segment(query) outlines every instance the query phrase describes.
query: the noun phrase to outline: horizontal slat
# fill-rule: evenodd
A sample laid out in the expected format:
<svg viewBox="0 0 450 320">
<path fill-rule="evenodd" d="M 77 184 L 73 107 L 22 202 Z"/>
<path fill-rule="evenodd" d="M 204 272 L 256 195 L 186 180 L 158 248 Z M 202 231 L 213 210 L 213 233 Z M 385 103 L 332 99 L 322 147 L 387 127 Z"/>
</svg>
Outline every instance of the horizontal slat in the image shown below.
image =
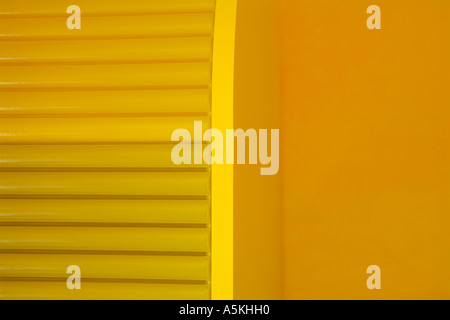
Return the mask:
<svg viewBox="0 0 450 320">
<path fill-rule="evenodd" d="M 56 91 L 52 92 L 46 91 L 18 92 L 4 91 L 0 93 L 0 116 L 15 115 L 38 114 L 59 114 L 63 115 L 80 114 L 90 115 L 91 114 L 115 114 L 120 115 L 124 114 L 129 115 L 135 113 L 145 114 L 154 113 L 175 113 L 210 112 L 210 89 L 187 89 L 185 90 L 131 90 L 109 91 Z"/>
<path fill-rule="evenodd" d="M 200 14 L 195 14 L 149 15 L 92 17 L 86 16 L 82 17 L 81 22 L 81 29 L 71 30 L 67 28 L 67 21 L 68 15 L 62 17 L 18 19 L 5 16 L 0 19 L 0 39 L 7 39 L 11 40 L 18 39 L 81 39 L 128 38 L 136 38 L 172 36 L 211 35 L 213 28 L 213 13 L 202 13 Z"/>
<path fill-rule="evenodd" d="M 0 199 L 0 223 L 105 223 L 112 224 L 116 223 L 129 224 L 141 223 L 146 224 L 208 224 L 210 220 L 210 205 L 208 200 L 93 200 L 29 199 L 25 201 L 18 199 Z"/>
<path fill-rule="evenodd" d="M 209 252 L 209 228 L 140 228 L 108 227 L 38 227 L 32 226 L 18 227 L 8 226 L 0 228 L 0 250 L 42 250 L 75 251 L 125 251 L 148 252 Z"/>
<path fill-rule="evenodd" d="M 208 281 L 210 273 L 209 257 L 204 256 L 156 256 L 116 255 L 71 255 L 63 254 L 59 255 L 51 254 L 0 254 L 0 278 L 67 278 L 67 267 L 71 265 L 76 265 L 80 267 L 81 273 L 83 279 L 123 279 L 156 280 L 177 280 L 200 281 Z"/>
<path fill-rule="evenodd" d="M 94 40 L 85 41 L 77 40 L 73 40 L 53 41 L 49 40 L 35 41 L 13 41 L 15 42 L 4 41 L 0 42 L 0 64 L 61 63 L 99 63 L 104 64 L 113 62 L 124 63 L 134 62 L 184 60 L 201 59 L 205 60 L 210 58 L 212 39 L 209 37 L 198 37 L 196 38 L 172 38 L 138 39 Z"/>
<path fill-rule="evenodd" d="M 135 0 L 129 0 L 125 1 L 121 0 L 77 0 L 76 3 L 81 9 L 83 15 L 108 14 L 137 14 L 157 12 L 178 12 L 201 11 L 209 11 L 214 10 L 215 0 Z M 66 15 L 66 9 L 70 4 L 57 0 L 36 0 L 32 1 L 26 0 L 2 0 L 0 3 L 0 14 L 7 15 L 7 14 L 14 15 Z"/>
<path fill-rule="evenodd" d="M 37 299 L 42 300 L 48 299 L 49 300 L 88 300 L 152 300 L 205 300 L 210 298 L 210 285 L 204 285 L 147 284 L 123 283 L 102 283 L 82 282 L 81 286 L 82 290 L 69 290 L 64 282 L 36 282 L 14 281 L 0 281 L 0 299 L 15 300 Z"/>
<path fill-rule="evenodd" d="M 170 195 L 205 196 L 209 194 L 210 188 L 210 172 L 98 172 L 0 172 L 0 196 L 23 195 L 45 195 L 112 196 L 116 195 L 127 196 Z"/>
<path fill-rule="evenodd" d="M 4 91 L 10 89 L 63 88 L 136 88 L 154 86 L 158 87 L 177 86 L 209 86 L 211 79 L 210 63 L 175 63 L 108 65 L 75 65 L 53 66 L 0 66 L 0 90 Z"/>
<path fill-rule="evenodd" d="M 43 144 L 47 143 L 102 142 L 164 142 L 171 141 L 173 131 L 177 129 L 182 128 L 190 131 L 192 141 L 194 138 L 194 121 L 203 121 L 203 131 L 210 127 L 210 121 L 209 117 L 150 117 L 130 118 L 125 118 L 0 118 L 0 143 L 39 143 Z M 201 141 L 202 137 L 196 137 L 197 141 Z"/>
<path fill-rule="evenodd" d="M 116 168 L 143 169 L 147 169 L 182 168 L 190 167 L 203 168 L 208 166 L 203 162 L 199 165 L 194 165 L 194 144 L 191 144 L 191 164 L 175 165 L 171 158 L 172 150 L 175 144 L 154 144 L 152 145 L 0 145 L 0 169 L 9 169 L 14 168 L 19 170 L 28 168 L 63 169 L 102 169 L 106 170 Z"/>
</svg>

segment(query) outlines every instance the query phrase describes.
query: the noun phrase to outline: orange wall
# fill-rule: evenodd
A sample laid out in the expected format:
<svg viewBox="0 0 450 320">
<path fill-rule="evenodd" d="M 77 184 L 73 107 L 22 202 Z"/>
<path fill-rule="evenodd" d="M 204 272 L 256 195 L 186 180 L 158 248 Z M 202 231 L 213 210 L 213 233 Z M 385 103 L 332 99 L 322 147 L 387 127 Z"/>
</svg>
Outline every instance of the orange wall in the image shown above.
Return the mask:
<svg viewBox="0 0 450 320">
<path fill-rule="evenodd" d="M 435 0 L 378 0 L 374 1 L 344 0 L 278 0 L 281 39 L 282 85 L 282 154 L 284 237 L 284 298 L 359 298 L 363 299 L 396 298 L 450 298 L 450 82 L 449 1 Z M 370 31 L 366 26 L 366 8 L 373 4 L 380 5 L 382 12 L 382 29 Z M 370 291 L 366 287 L 366 268 L 373 263 L 381 267 L 381 290 Z"/>
<path fill-rule="evenodd" d="M 280 299 L 282 295 L 282 236 L 281 197 L 281 175 L 260 176 L 260 165 L 235 165 L 234 175 L 234 299 Z M 276 12 L 276 0 L 238 0 L 236 34 L 235 87 L 234 128 L 251 129 L 279 129 L 280 124 L 279 66 Z"/>
</svg>

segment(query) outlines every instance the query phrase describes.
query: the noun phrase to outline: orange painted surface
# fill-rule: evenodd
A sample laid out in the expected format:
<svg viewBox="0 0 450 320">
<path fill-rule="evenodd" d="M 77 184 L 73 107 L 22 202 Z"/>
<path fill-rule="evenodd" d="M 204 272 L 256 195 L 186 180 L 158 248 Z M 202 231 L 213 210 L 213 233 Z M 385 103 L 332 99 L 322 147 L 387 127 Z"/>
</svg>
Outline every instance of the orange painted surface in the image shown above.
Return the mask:
<svg viewBox="0 0 450 320">
<path fill-rule="evenodd" d="M 283 181 L 284 297 L 289 299 L 316 298 L 354 298 L 358 299 L 427 298 L 450 299 L 450 79 L 448 19 L 450 12 L 450 2 L 438 0 L 419 1 L 397 0 L 358 1 L 346 0 L 278 0 L 281 42 L 282 84 L 281 170 Z M 366 8 L 374 3 L 381 7 L 382 29 L 370 31 L 366 26 Z M 368 290 L 366 286 L 366 268 L 373 264 L 381 266 L 381 290 Z"/>
<path fill-rule="evenodd" d="M 261 165 L 234 165 L 234 298 L 239 300 L 248 299 L 282 299 L 282 226 L 281 203 L 281 174 L 270 176 L 261 176 L 260 171 Z M 276 12 L 276 0 L 238 0 L 236 32 L 235 81 L 234 129 L 280 129 L 279 63 Z"/>
</svg>

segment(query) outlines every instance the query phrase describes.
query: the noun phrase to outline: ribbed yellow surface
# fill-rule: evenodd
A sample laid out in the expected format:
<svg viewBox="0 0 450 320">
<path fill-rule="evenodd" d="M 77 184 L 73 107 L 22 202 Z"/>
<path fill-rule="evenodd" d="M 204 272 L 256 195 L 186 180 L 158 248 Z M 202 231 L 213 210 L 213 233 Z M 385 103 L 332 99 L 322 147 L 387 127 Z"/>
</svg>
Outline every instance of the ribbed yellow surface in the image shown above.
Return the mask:
<svg viewBox="0 0 450 320">
<path fill-rule="evenodd" d="M 87 115 L 102 115 L 106 113 L 111 116 L 162 114 L 170 115 L 175 114 L 208 113 L 210 109 L 210 98 L 209 89 L 169 89 L 159 90 L 155 89 L 149 90 L 127 90 L 123 88 L 122 90 L 110 91 L 105 90 L 85 91 L 70 92 L 64 91 L 28 91 L 25 96 L 23 92 L 5 91 L 0 91 L 1 110 L 0 116 L 15 115 L 41 115 L 52 116 L 57 115 L 62 116 L 82 114 Z"/>
<path fill-rule="evenodd" d="M 99 0 L 95 1 L 89 0 L 77 0 L 76 2 L 83 10 L 83 14 L 90 15 L 113 15 L 117 14 L 122 15 L 126 15 L 154 13 L 180 12 L 180 13 L 201 11 L 210 12 L 214 11 L 215 0 L 127 0 L 125 5 L 123 0 Z M 23 0 L 3 0 L 0 4 L 0 15 L 15 15 L 32 16 L 36 15 L 49 16 L 47 15 L 65 16 L 65 12 L 67 5 L 59 0 L 37 0 L 33 1 Z"/>
<path fill-rule="evenodd" d="M 153 144 L 141 145 L 125 144 L 101 145 L 97 144 L 93 145 L 21 145 L 8 144 L 10 145 L 0 145 L 0 169 L 7 170 L 22 168 L 22 169 L 43 168 L 70 168 L 74 169 L 79 168 L 101 168 L 105 169 L 116 168 L 129 168 L 127 170 L 143 168 L 149 169 L 154 168 L 166 168 L 175 167 L 172 161 L 171 156 L 173 145 L 167 144 Z M 204 164 L 195 165 L 193 160 L 193 154 L 191 154 L 191 164 L 184 164 L 181 166 L 192 167 L 205 167 Z"/>
<path fill-rule="evenodd" d="M 171 134 L 177 128 L 187 128 L 193 137 L 194 121 L 203 121 L 203 131 L 211 127 L 211 71 L 215 0 L 102 0 L 96 1 L 80 0 L 76 3 L 81 9 L 81 30 L 69 30 L 66 25 L 68 5 L 56 0 L 2 0 L 0 7 L 0 299 L 210 299 L 211 216 L 211 169 L 205 165 L 173 165 Z M 81 268 L 81 290 L 68 290 L 66 268 L 75 264 Z"/>
<path fill-rule="evenodd" d="M 209 263 L 209 258 L 204 256 L 183 257 L 175 256 L 168 256 L 110 255 L 52 254 L 0 254 L 0 261 L 8 266 L 8 268 L 0 269 L 0 276 L 17 278 L 26 277 L 57 278 L 66 272 L 67 265 L 66 264 L 68 260 L 75 260 L 83 271 L 83 276 L 90 279 L 101 279 L 106 277 L 110 279 L 151 280 L 196 281 L 208 281 L 210 276 Z M 147 268 L 150 264 L 153 268 Z M 116 266 L 111 269 L 111 265 Z M 179 268 L 181 264 L 184 268 Z"/>
<path fill-rule="evenodd" d="M 112 196 L 173 196 L 177 195 L 186 196 L 208 196 L 210 190 L 209 185 L 210 177 L 208 172 L 2 172 L 0 179 L 0 196 L 20 196 L 43 195 L 66 196 L 73 195 L 82 196 L 86 195 L 111 197 Z"/>
<path fill-rule="evenodd" d="M 129 39 L 105 40 L 93 40 L 89 41 L 77 40 L 68 40 L 54 41 L 50 40 L 24 41 L 17 41 L 13 47 L 6 42 L 0 42 L 0 52 L 2 52 L 1 65 L 7 65 L 56 63 L 79 64 L 86 62 L 106 63 L 117 62 L 126 62 L 130 59 L 141 61 L 161 62 L 174 60 L 183 61 L 207 61 L 211 55 L 211 42 L 209 37 L 170 38 Z"/>
<path fill-rule="evenodd" d="M 84 118 L 79 117 L 75 118 L 10 118 L 0 118 L 0 127 L 2 131 L 0 138 L 0 143 L 58 143 L 103 142 L 123 142 L 127 143 L 136 142 L 170 142 L 171 136 L 173 131 L 179 128 L 185 128 L 190 130 L 193 138 L 193 129 L 195 120 L 203 121 L 205 131 L 209 125 L 209 117 L 144 117 Z"/>
<path fill-rule="evenodd" d="M 153 200 L 87 199 L 82 201 L 70 199 L 29 199 L 25 201 L 21 199 L 0 199 L 0 219 L 3 224 L 26 224 L 30 222 L 48 224 L 60 224 L 65 223 L 80 224 L 95 223 L 111 224 L 115 223 L 124 224 L 208 224 L 210 220 L 210 205 L 209 200 Z"/>
<path fill-rule="evenodd" d="M 0 227 L 0 250 L 64 250 L 101 251 L 105 250 L 110 251 L 136 251 L 159 252 L 208 252 L 209 248 L 209 243 L 208 230 L 204 228 L 149 228 L 141 227 L 137 228 L 123 227 L 63 227 L 7 226 L 5 227 Z"/>
<path fill-rule="evenodd" d="M 14 40 L 67 39 L 103 39 L 149 37 L 159 37 L 204 36 L 210 34 L 213 29 L 213 14 L 209 13 L 191 13 L 187 14 L 169 14 L 147 15 L 121 16 L 105 16 L 83 17 L 81 30 L 71 30 L 66 27 L 66 21 L 68 15 L 60 17 L 33 17 L 27 18 L 27 23 L 21 18 L 5 16 L 0 20 L 0 26 L 1 30 L 0 37 L 4 39 Z"/>
<path fill-rule="evenodd" d="M 119 64 L 97 65 L 69 65 L 9 66 L 0 66 L 0 73 L 2 76 L 2 81 L 0 85 L 0 90 L 51 89 L 83 89 L 107 88 L 111 89 L 130 88 L 139 88 L 147 86 L 163 87 L 178 86 L 203 86 L 207 85 L 210 78 L 210 64 L 205 62 L 199 63 L 177 63 Z"/>
<path fill-rule="evenodd" d="M 183 300 L 188 298 L 194 300 L 204 300 L 210 298 L 210 289 L 208 285 L 192 284 L 164 284 L 140 282 L 111 282 L 85 281 L 81 286 L 81 290 L 67 290 L 64 282 L 42 281 L 17 281 L 0 281 L 0 299 L 22 299 L 26 300 L 31 299 L 35 300 L 58 299 L 85 300 L 94 298 L 104 300 L 116 299 L 125 300 L 129 299 L 156 300 Z"/>
</svg>

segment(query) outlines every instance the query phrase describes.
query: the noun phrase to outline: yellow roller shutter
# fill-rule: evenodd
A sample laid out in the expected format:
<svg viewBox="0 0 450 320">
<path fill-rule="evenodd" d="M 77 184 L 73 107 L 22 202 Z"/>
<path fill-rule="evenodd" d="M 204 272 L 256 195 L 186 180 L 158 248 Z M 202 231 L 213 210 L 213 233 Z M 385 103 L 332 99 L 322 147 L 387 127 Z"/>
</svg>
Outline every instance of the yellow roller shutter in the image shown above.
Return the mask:
<svg viewBox="0 0 450 320">
<path fill-rule="evenodd" d="M 192 132 L 194 121 L 203 121 L 203 130 L 210 129 L 215 118 L 217 127 L 225 126 L 232 115 L 232 71 L 220 69 L 213 75 L 213 65 L 232 66 L 232 41 L 234 34 L 233 22 L 235 1 L 217 1 L 223 13 L 216 13 L 216 0 L 97 0 L 79 0 L 73 3 L 81 8 L 81 30 L 69 30 L 66 25 L 67 6 L 56 0 L 2 0 L 0 7 L 0 299 L 206 299 L 228 296 L 233 283 L 219 283 L 229 280 L 232 249 L 232 228 L 232 183 L 229 169 L 217 169 L 217 179 L 212 183 L 212 167 L 205 165 L 174 165 L 171 160 L 171 134 L 175 129 L 186 128 Z M 72 264 L 81 268 L 82 290 L 69 290 L 66 285 L 67 269 Z M 215 15 L 221 19 L 221 29 L 230 28 L 228 37 L 218 34 L 224 43 L 214 43 Z M 212 280 L 211 259 L 218 261 L 215 271 L 218 282 L 216 293 L 211 293 Z M 222 52 L 213 64 L 213 46 Z M 212 206 L 220 215 L 216 221 L 211 218 Z M 211 236 L 211 227 L 219 224 L 216 235 Z M 220 111 L 214 112 L 215 100 Z M 213 81 L 219 87 L 212 91 Z M 217 246 L 217 255 L 211 250 Z"/>
</svg>

